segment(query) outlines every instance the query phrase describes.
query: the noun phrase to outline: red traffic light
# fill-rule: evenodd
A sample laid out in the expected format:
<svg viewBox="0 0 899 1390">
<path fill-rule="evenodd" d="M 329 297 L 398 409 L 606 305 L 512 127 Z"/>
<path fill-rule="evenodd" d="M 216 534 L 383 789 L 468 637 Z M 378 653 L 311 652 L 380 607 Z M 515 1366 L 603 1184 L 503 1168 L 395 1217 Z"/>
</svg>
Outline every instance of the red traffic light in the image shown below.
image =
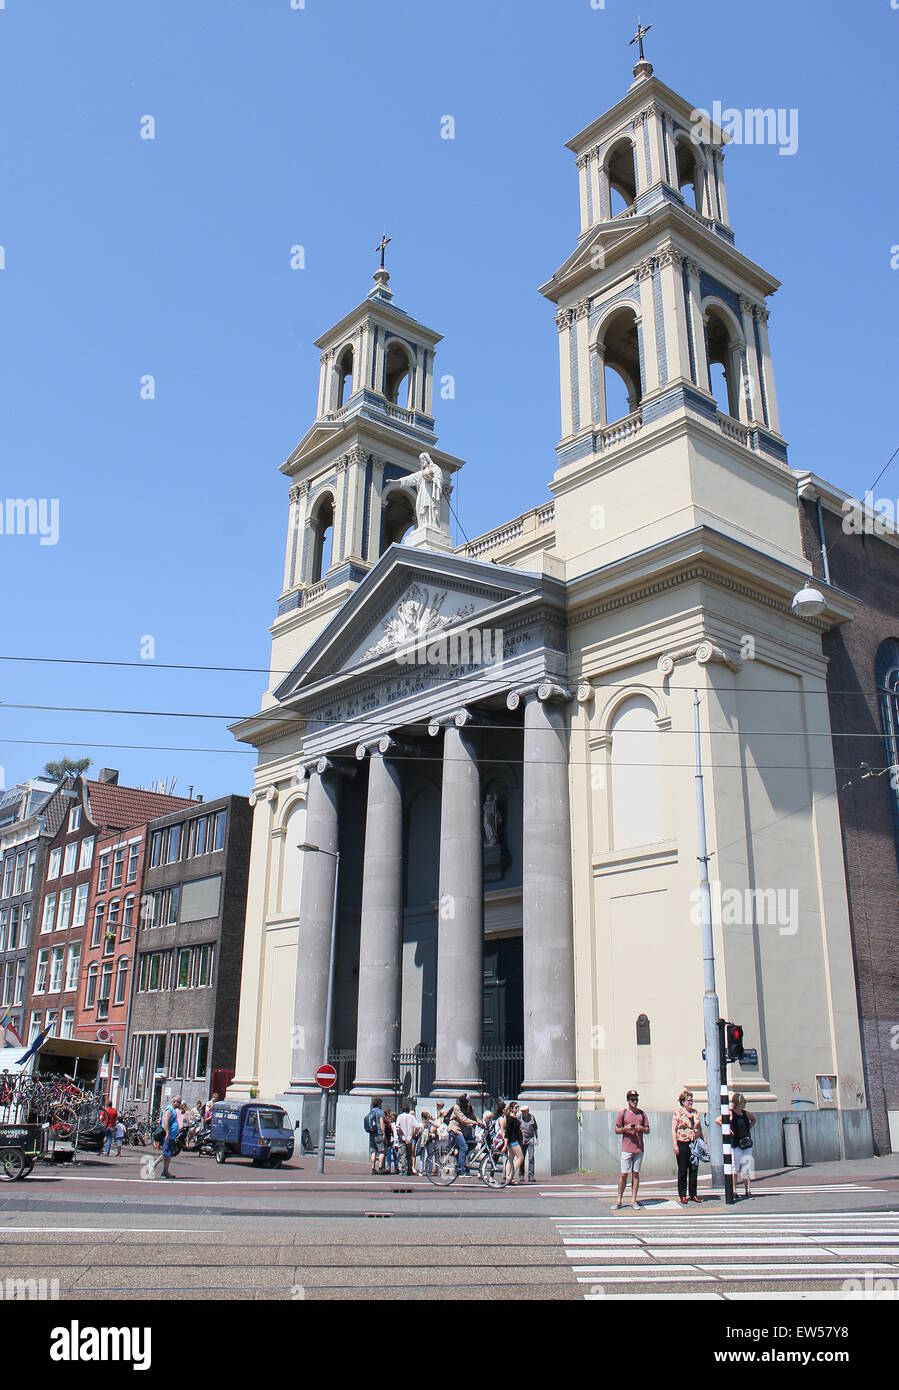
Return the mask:
<svg viewBox="0 0 899 1390">
<path fill-rule="evenodd" d="M 741 1061 L 744 1053 L 744 1032 L 743 1027 L 729 1022 L 726 1029 L 726 1048 L 728 1061 Z"/>
</svg>

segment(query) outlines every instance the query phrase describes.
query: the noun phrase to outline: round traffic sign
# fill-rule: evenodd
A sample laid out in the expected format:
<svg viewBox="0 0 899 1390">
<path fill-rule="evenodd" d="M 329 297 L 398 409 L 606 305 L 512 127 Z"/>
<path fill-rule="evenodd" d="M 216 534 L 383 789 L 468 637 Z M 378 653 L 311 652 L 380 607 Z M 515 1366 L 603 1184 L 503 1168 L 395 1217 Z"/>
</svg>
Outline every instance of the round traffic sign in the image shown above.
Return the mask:
<svg viewBox="0 0 899 1390">
<path fill-rule="evenodd" d="M 315 1080 L 321 1089 L 325 1090 L 329 1090 L 336 1084 L 337 1078 L 337 1073 L 335 1069 L 331 1064 L 325 1063 L 318 1068 L 315 1074 Z"/>
</svg>

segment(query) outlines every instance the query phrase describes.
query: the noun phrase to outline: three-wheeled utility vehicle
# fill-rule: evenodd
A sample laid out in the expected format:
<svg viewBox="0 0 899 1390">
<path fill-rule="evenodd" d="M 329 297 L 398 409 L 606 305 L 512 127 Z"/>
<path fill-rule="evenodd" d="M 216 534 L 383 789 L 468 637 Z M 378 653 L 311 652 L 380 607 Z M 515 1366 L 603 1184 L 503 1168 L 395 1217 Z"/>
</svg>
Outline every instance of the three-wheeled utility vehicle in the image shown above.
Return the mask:
<svg viewBox="0 0 899 1390">
<path fill-rule="evenodd" d="M 223 1164 L 227 1157 L 235 1155 L 251 1158 L 254 1164 L 276 1167 L 293 1156 L 294 1136 L 291 1120 L 284 1109 L 276 1104 L 255 1101 L 246 1103 L 236 1102 L 218 1102 L 213 1107 L 210 1131 L 216 1161 Z"/>
<path fill-rule="evenodd" d="M 14 1181 L 28 1176 L 43 1152 L 45 1131 L 40 1124 L 1 1124 L 0 1129 L 0 1181 Z"/>
</svg>

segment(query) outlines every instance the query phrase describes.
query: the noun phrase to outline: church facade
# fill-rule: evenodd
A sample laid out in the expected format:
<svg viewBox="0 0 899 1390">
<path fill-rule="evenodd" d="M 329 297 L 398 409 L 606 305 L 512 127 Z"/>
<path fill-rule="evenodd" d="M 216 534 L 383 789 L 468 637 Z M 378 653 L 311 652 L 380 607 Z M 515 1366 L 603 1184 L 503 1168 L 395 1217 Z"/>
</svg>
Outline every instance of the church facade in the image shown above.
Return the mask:
<svg viewBox="0 0 899 1390">
<path fill-rule="evenodd" d="M 236 1071 L 229 1095 L 279 1097 L 315 1139 L 319 1122 L 315 1071 L 325 1057 L 334 924 L 332 1052 L 353 1060 L 336 1106 L 336 1154 L 356 1158 L 368 1147 L 361 1121 L 373 1095 L 390 1096 L 408 1063 L 418 1098 L 487 1090 L 485 1063 L 501 1057 L 540 1121 L 543 1172 L 614 1167 L 614 1114 L 634 1084 L 647 1111 L 665 1115 L 685 1084 L 705 1099 L 694 709 L 699 708 L 718 992 L 724 1017 L 740 1022 L 757 1057 L 731 1069 L 779 1162 L 782 1118 L 801 1114 L 810 1157 L 871 1152 L 821 633 L 854 617 L 855 600 L 823 584 L 824 612 L 812 620 L 793 615 L 791 599 L 809 576 L 794 477 L 780 428 L 767 317 L 777 280 L 738 249 L 725 198 L 723 131 L 691 127 L 692 107 L 639 61 L 625 97 L 573 139 L 582 226 L 575 248 L 541 289 L 556 311 L 562 428 L 547 500 L 474 541 L 453 548 L 449 526 L 453 480 L 463 461 L 438 448 L 433 410 L 437 334 L 395 305 L 383 261 L 368 297 L 323 336 L 317 418 L 284 465 L 289 501 L 284 582 L 272 631 L 271 681 L 258 714 L 234 727 L 258 751 Z"/>
</svg>

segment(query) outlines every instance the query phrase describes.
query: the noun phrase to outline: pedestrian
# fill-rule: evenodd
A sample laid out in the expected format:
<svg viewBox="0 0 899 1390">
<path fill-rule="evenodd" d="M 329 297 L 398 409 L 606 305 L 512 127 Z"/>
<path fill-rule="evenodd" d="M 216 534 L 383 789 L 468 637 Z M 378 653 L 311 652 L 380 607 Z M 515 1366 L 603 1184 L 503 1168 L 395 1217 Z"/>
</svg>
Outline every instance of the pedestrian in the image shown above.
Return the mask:
<svg viewBox="0 0 899 1390">
<path fill-rule="evenodd" d="M 410 1110 L 409 1103 L 403 1103 L 395 1128 L 398 1144 L 402 1146 L 406 1159 L 406 1173 L 411 1176 L 415 1171 L 413 1149 L 413 1140 L 419 1128 L 415 1115 Z"/>
<path fill-rule="evenodd" d="M 433 1146 L 435 1134 L 434 1120 L 429 1111 L 424 1110 L 422 1114 L 420 1131 L 418 1139 L 418 1150 L 419 1172 L 426 1175 L 432 1171 L 433 1159 Z"/>
<path fill-rule="evenodd" d="M 527 1183 L 535 1183 L 535 1152 L 539 1142 L 538 1126 L 537 1119 L 532 1115 L 528 1102 L 522 1102 L 520 1106 L 520 1120 L 524 1158 L 527 1162 Z M 522 1174 L 524 1178 L 524 1162 L 522 1168 Z"/>
<path fill-rule="evenodd" d="M 115 1132 L 116 1156 L 121 1157 L 123 1143 L 125 1136 L 125 1127 L 120 1117 L 116 1121 Z"/>
<path fill-rule="evenodd" d="M 697 1192 L 698 1164 L 693 1164 L 691 1146 L 694 1140 L 703 1137 L 701 1119 L 693 1104 L 693 1093 L 685 1088 L 679 1095 L 672 1121 L 672 1139 L 677 1165 L 678 1197 L 681 1205 L 686 1206 L 688 1202 L 687 1192 L 689 1187 L 689 1200 L 699 1203 Z"/>
<path fill-rule="evenodd" d="M 503 1131 L 505 1140 L 504 1149 L 506 1160 L 506 1188 L 515 1185 L 516 1177 L 522 1171 L 524 1159 L 522 1140 L 522 1127 L 518 1102 L 511 1102 L 505 1111 Z"/>
<path fill-rule="evenodd" d="M 169 1170 L 171 1160 L 176 1154 L 176 1142 L 179 1130 L 182 1102 L 180 1095 L 164 1107 L 161 1121 L 165 1136 L 162 1145 L 163 1165 L 162 1178 L 167 1179 L 174 1177 Z"/>
<path fill-rule="evenodd" d="M 622 1137 L 617 1201 L 613 1210 L 620 1210 L 629 1174 L 631 1178 L 631 1205 L 633 1209 L 640 1209 L 637 1197 L 644 1151 L 644 1135 L 649 1133 L 649 1123 L 645 1113 L 638 1106 L 639 1093 L 632 1089 L 626 1095 L 627 1106 L 619 1112 L 616 1121 L 616 1133 Z"/>
<path fill-rule="evenodd" d="M 218 1102 L 219 1098 L 217 1093 L 213 1092 L 205 1105 L 203 1115 L 204 1124 L 207 1128 L 211 1124 L 212 1118 L 213 1106 Z"/>
<path fill-rule="evenodd" d="M 750 1185 L 754 1170 L 752 1128 L 756 1122 L 756 1116 L 746 1109 L 745 1096 L 737 1091 L 731 1098 L 731 1116 L 730 1121 L 734 1187 L 743 1177 L 745 1197 L 749 1198 L 751 1194 Z M 722 1125 L 722 1116 L 716 1118 L 717 1125 Z M 737 1200 L 736 1190 L 733 1199 Z"/>
<path fill-rule="evenodd" d="M 375 1097 L 372 1101 L 371 1108 L 364 1120 L 364 1127 L 369 1137 L 369 1153 L 372 1176 L 377 1172 L 383 1173 L 385 1161 L 385 1141 L 384 1126 L 385 1114 L 383 1108 L 383 1102 L 381 1097 Z"/>
<path fill-rule="evenodd" d="M 111 1148 L 114 1141 L 118 1114 L 117 1109 L 112 1102 L 111 1098 L 107 1097 L 100 1112 L 100 1119 L 105 1128 L 106 1140 L 105 1155 L 110 1156 Z"/>
<path fill-rule="evenodd" d="M 446 1118 L 450 1145 L 457 1153 L 457 1169 L 459 1176 L 466 1176 L 466 1160 L 468 1148 L 468 1140 L 474 1127 L 479 1123 L 467 1093 L 462 1093 Z"/>
<path fill-rule="evenodd" d="M 390 1110 L 385 1112 L 383 1124 L 384 1130 L 385 1158 L 385 1166 L 387 1174 L 393 1171 L 398 1173 L 398 1149 L 396 1143 L 396 1131 L 395 1127 L 396 1115 L 394 1111 Z"/>
</svg>

